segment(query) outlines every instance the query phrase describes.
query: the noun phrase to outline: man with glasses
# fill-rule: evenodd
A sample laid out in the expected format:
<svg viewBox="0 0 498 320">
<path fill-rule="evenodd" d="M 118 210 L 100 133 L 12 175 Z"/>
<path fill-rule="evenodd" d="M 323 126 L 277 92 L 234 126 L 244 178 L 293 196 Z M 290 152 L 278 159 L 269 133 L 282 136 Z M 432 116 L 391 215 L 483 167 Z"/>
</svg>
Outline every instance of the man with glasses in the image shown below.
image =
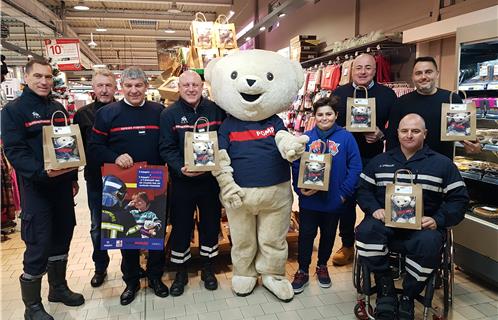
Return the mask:
<svg viewBox="0 0 498 320">
<path fill-rule="evenodd" d="M 375 98 L 376 106 L 376 128 L 375 132 L 360 133 L 353 133 L 359 148 L 363 166 L 366 166 L 370 159 L 383 152 L 386 129 L 385 129 L 391 109 L 397 98 L 393 90 L 374 81 L 376 73 L 376 63 L 374 57 L 369 54 L 361 54 L 353 60 L 352 75 L 352 81 L 353 82 L 339 87 L 332 93 L 340 97 L 340 101 L 337 107 L 338 115 L 336 123 L 339 125 L 345 127 L 346 121 L 346 105 L 348 97 L 353 97 L 354 90 L 361 86 L 367 88 L 369 98 Z M 356 217 L 356 202 L 354 199 L 344 204 L 348 209 L 340 219 L 339 228 L 343 246 L 332 256 L 332 262 L 336 265 L 345 265 L 352 262 L 354 253 L 354 228 Z M 356 98 L 365 98 L 365 91 L 359 88 L 356 93 Z"/>
<path fill-rule="evenodd" d="M 201 278 L 206 289 L 211 290 L 217 289 L 218 285 L 213 269 L 213 258 L 218 255 L 218 240 L 220 222 L 221 204 L 219 200 L 219 187 L 217 182 L 210 172 L 191 172 L 184 164 L 184 144 L 185 132 L 193 130 L 195 121 L 201 117 L 208 118 L 209 124 L 200 123 L 199 131 L 217 131 L 226 116 L 225 112 L 210 100 L 202 97 L 203 84 L 200 75 L 190 70 L 184 72 L 179 78 L 180 99 L 162 112 L 160 124 L 161 130 L 160 152 L 163 159 L 167 164 L 172 182 L 171 195 L 171 215 L 170 220 L 172 225 L 171 242 L 171 261 L 179 267 L 170 290 L 172 296 L 179 296 L 183 294 L 185 285 L 188 283 L 187 262 L 191 257 L 190 250 L 190 243 L 194 222 L 194 210 L 198 209 L 200 218 L 199 229 L 199 242 L 200 254 L 204 261 L 201 273 Z"/>
</svg>

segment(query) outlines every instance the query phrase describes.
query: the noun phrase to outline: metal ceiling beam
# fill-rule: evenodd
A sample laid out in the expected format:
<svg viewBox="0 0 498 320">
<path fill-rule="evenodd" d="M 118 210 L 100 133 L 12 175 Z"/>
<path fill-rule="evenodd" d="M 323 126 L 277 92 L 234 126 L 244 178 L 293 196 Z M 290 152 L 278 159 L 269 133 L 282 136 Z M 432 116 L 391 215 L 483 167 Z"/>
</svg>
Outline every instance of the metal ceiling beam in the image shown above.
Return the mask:
<svg viewBox="0 0 498 320">
<path fill-rule="evenodd" d="M 130 36 L 139 36 L 156 37 L 160 37 L 169 36 L 169 34 L 167 34 L 162 30 L 141 29 L 137 29 L 115 28 L 108 28 L 106 32 L 100 33 L 97 35 L 93 33 L 93 40 L 96 41 L 96 39 L 103 38 L 112 35 Z M 73 28 L 78 33 L 80 37 L 85 34 L 91 35 L 90 33 L 94 32 L 96 28 Z M 186 37 L 190 38 L 190 30 L 180 30 L 170 36 L 175 37 Z"/>
<path fill-rule="evenodd" d="M 164 22 L 175 22 L 190 23 L 195 17 L 195 13 L 186 15 L 182 14 L 171 14 L 145 13 L 141 10 L 123 10 L 101 9 L 95 9 L 87 11 L 75 11 L 67 12 L 65 19 L 68 20 L 89 20 L 102 19 L 103 24 L 107 20 L 116 20 L 120 21 L 127 20 L 152 20 Z M 206 19 L 213 22 L 216 18 L 216 14 L 209 13 L 205 13 Z"/>
<path fill-rule="evenodd" d="M 34 58 L 43 59 L 43 56 L 39 55 L 33 51 L 27 50 L 18 46 L 8 42 L 2 39 L 1 41 L 2 49 L 5 49 L 16 52 L 27 57 L 28 55 L 32 55 Z"/>
<path fill-rule="evenodd" d="M 176 1 L 177 6 L 186 5 L 200 5 L 220 7 L 229 7 L 233 5 L 233 0 L 192 0 L 188 1 Z M 164 4 L 167 2 L 171 3 L 174 1 L 152 0 L 140 0 L 140 3 L 149 4 Z M 106 3 L 131 3 L 135 4 L 138 2 L 135 0 L 105 0 Z M 102 2 L 102 0 L 84 0 L 88 3 L 95 2 Z"/>
<path fill-rule="evenodd" d="M 7 3 L 21 12 L 24 12 L 21 17 L 16 17 L 16 19 L 27 18 L 31 18 L 41 23 L 48 25 L 52 25 L 56 31 L 61 33 L 64 37 L 73 38 L 79 38 L 78 34 L 74 31 L 70 25 L 63 21 L 53 12 L 39 1 L 35 0 L 2 0 L 2 12 L 3 10 L 3 6 Z M 82 61 L 86 58 L 94 63 L 101 63 L 100 59 L 93 53 L 86 43 L 80 41 L 80 52 L 87 57 L 82 57 Z M 24 10 L 20 10 L 20 8 L 24 8 Z M 29 12 L 25 11 L 29 9 Z"/>
<path fill-rule="evenodd" d="M 20 21 L 33 28 L 40 32 L 39 33 L 47 35 L 54 35 L 54 28 L 49 25 L 42 23 L 35 19 L 28 16 L 18 9 L 6 2 L 2 1 L 2 5 L 1 9 L 2 15 L 7 15 L 14 18 L 19 21 Z"/>
</svg>

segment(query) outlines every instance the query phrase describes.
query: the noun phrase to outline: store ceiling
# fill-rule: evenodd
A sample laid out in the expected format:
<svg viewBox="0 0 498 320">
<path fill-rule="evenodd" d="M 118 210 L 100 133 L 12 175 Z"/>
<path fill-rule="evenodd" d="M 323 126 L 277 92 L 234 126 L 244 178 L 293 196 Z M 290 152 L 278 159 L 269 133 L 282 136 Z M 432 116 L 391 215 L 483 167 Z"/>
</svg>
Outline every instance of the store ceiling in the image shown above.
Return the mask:
<svg viewBox="0 0 498 320">
<path fill-rule="evenodd" d="M 7 58 L 7 65 L 24 65 L 27 60 L 27 54 L 44 55 L 43 39 L 60 37 L 81 39 L 82 64 L 88 68 L 93 64 L 106 64 L 115 69 L 122 69 L 131 65 L 136 65 L 148 70 L 158 70 L 156 40 L 186 40 L 190 38 L 189 26 L 196 12 L 203 12 L 208 20 L 214 21 L 219 14 L 227 14 L 233 4 L 233 0 L 198 0 L 182 1 L 136 0 L 87 0 L 83 1 L 69 0 L 65 1 L 55 0 L 2 0 L 2 52 Z M 80 1 L 89 7 L 89 11 L 78 11 L 73 8 Z M 90 41 L 91 33 L 98 46 L 92 49 L 86 44 Z M 168 28 L 174 29 L 176 33 L 169 34 L 164 31 Z M 95 28 L 106 28 L 106 32 L 98 32 Z M 172 9 L 179 9 L 175 13 Z M 8 35 L 4 33 L 8 29 Z"/>
</svg>

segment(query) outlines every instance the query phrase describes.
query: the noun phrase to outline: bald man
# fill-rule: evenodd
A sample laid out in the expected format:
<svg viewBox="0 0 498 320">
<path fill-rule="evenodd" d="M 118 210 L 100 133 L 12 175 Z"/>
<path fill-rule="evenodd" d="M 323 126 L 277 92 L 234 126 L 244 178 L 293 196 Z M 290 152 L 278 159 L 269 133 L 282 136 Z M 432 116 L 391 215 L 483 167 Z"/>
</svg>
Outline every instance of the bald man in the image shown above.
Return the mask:
<svg viewBox="0 0 498 320">
<path fill-rule="evenodd" d="M 184 291 L 184 286 L 188 283 L 187 262 L 191 258 L 190 249 L 191 234 L 193 229 L 193 220 L 194 212 L 198 207 L 200 219 L 199 228 L 200 254 L 204 261 L 201 275 L 205 288 L 209 290 L 217 290 L 218 283 L 213 271 L 213 258 L 218 255 L 218 238 L 220 221 L 221 205 L 219 199 L 219 188 L 216 179 L 209 173 L 190 172 L 184 165 L 184 137 L 186 131 L 193 131 L 194 123 L 201 117 L 206 117 L 209 121 L 209 126 L 204 126 L 204 130 L 208 127 L 210 131 L 217 131 L 222 122 L 226 117 L 226 113 L 213 102 L 202 97 L 203 83 L 201 77 L 196 73 L 190 70 L 180 74 L 179 83 L 180 99 L 162 112 L 160 120 L 161 137 L 160 142 L 160 155 L 167 164 L 172 182 L 171 195 L 171 216 L 170 220 L 172 225 L 171 244 L 171 262 L 175 264 L 178 270 L 170 290 L 171 296 L 181 296 Z"/>
<path fill-rule="evenodd" d="M 409 114 L 401 119 L 398 128 L 399 146 L 373 158 L 365 168 L 361 176 L 357 199 L 359 205 L 365 214 L 365 218 L 356 229 L 356 245 L 360 263 L 364 264 L 374 273 L 377 291 L 376 319 L 394 319 L 397 313 L 399 319 L 414 319 L 413 299 L 423 290 L 426 281 L 432 272 L 438 268 L 441 260 L 441 250 L 445 229 L 457 225 L 463 218 L 469 201 L 469 197 L 464 183 L 457 168 L 449 158 L 430 149 L 424 142 L 427 135 L 427 130 L 423 118 L 417 114 Z M 413 182 L 421 186 L 423 190 L 423 205 L 422 230 L 413 230 L 392 228 L 384 226 L 384 215 L 386 184 L 394 182 L 394 173 L 401 169 L 409 169 L 414 175 Z M 402 241 L 406 252 L 406 273 L 403 284 L 403 293 L 398 304 L 392 276 L 389 269 L 387 244 L 394 239 Z M 408 178 L 397 179 L 402 182 L 411 182 Z"/>
<path fill-rule="evenodd" d="M 348 97 L 353 97 L 354 90 L 360 85 L 368 89 L 368 98 L 375 98 L 376 104 L 376 131 L 371 133 L 353 133 L 359 148 L 363 166 L 367 164 L 371 158 L 383 152 L 385 129 L 391 109 L 397 98 L 393 90 L 374 81 L 376 73 L 376 65 L 374 57 L 368 54 L 361 54 L 353 60 L 352 71 L 352 83 L 347 84 L 339 87 L 333 93 L 341 98 L 337 108 L 338 116 L 336 121 L 338 125 L 345 127 L 346 121 L 346 103 Z M 333 255 L 332 260 L 335 265 L 345 265 L 353 261 L 354 228 L 356 217 L 356 213 L 355 209 L 356 203 L 354 197 L 350 202 L 346 203 L 347 212 L 340 219 L 340 223 L 339 228 L 343 246 Z M 357 90 L 357 98 L 364 98 L 365 94 L 364 90 Z"/>
</svg>

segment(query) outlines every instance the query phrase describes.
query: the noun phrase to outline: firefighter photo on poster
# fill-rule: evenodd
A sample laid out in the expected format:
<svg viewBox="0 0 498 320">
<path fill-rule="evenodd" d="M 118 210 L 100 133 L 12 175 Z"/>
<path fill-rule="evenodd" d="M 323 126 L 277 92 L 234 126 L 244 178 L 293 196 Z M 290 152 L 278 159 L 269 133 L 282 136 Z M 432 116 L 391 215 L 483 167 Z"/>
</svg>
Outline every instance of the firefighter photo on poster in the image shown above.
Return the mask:
<svg viewBox="0 0 498 320">
<path fill-rule="evenodd" d="M 112 164 L 105 164 L 102 171 L 103 182 L 102 203 L 102 239 L 101 250 L 116 249 L 136 249 L 163 250 L 166 224 L 166 200 L 167 168 L 160 166 L 150 166 L 142 163 L 135 165 L 128 169 L 122 169 Z"/>
</svg>

